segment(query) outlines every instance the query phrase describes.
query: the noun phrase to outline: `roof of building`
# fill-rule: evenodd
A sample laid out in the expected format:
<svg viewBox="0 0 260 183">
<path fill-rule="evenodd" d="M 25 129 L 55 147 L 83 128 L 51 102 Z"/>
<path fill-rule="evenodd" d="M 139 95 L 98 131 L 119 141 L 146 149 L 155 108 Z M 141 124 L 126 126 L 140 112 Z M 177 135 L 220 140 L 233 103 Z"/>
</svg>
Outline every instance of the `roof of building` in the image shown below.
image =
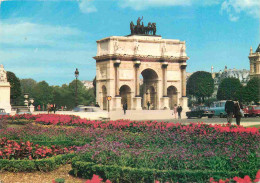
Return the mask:
<svg viewBox="0 0 260 183">
<path fill-rule="evenodd" d="M 260 43 L 258 47 L 256 50 L 256 52 L 259 52 L 260 54 Z"/>
</svg>

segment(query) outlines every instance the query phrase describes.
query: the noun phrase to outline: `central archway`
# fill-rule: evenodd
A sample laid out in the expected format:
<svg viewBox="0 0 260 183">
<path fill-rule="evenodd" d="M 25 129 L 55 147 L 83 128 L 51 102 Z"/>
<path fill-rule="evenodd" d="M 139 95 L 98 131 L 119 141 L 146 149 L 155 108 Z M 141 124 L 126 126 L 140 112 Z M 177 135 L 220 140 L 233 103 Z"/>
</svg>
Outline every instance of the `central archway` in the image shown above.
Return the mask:
<svg viewBox="0 0 260 183">
<path fill-rule="evenodd" d="M 121 105 L 123 105 L 126 101 L 127 105 L 127 109 L 130 110 L 131 108 L 131 100 L 132 102 L 131 97 L 131 88 L 129 86 L 125 85 L 123 85 L 122 87 L 121 85 L 119 92 L 121 99 Z"/>
<path fill-rule="evenodd" d="M 139 93 L 141 93 L 143 94 L 142 99 L 142 108 L 144 109 L 148 109 L 147 104 L 149 101 L 150 105 L 150 109 L 158 109 L 158 101 L 157 103 L 158 95 L 157 97 L 158 91 L 157 84 L 158 80 L 158 76 L 156 72 L 152 69 L 146 69 L 142 71 L 141 74 L 143 78 L 143 86 L 141 87 L 143 91 Z"/>
</svg>

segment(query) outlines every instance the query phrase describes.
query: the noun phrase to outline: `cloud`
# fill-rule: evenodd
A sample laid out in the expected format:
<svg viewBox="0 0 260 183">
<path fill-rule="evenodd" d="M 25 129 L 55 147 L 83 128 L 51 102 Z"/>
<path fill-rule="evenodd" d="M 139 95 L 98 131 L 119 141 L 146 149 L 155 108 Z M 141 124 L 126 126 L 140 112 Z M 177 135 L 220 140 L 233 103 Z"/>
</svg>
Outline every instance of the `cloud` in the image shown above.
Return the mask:
<svg viewBox="0 0 260 183">
<path fill-rule="evenodd" d="M 81 43 L 75 41 L 82 40 L 83 37 L 86 37 L 86 33 L 74 28 L 69 27 L 55 26 L 39 24 L 28 22 L 22 22 L 6 23 L 2 22 L 0 25 L 1 29 L 0 30 L 0 43 L 3 44 L 14 47 L 25 46 L 55 47 L 57 48 L 62 47 L 68 47 L 68 44 L 63 44 L 66 42 L 72 42 L 70 41 L 76 42 L 70 46 L 72 47 L 76 45 L 75 44 L 79 47 L 85 46 Z"/>
<path fill-rule="evenodd" d="M 260 1 L 258 0 L 225 0 L 221 5 L 221 13 L 227 13 L 231 21 L 237 21 L 239 18 L 240 13 L 244 13 L 255 18 L 260 18 Z"/>
<path fill-rule="evenodd" d="M 239 19 L 240 13 L 244 13 L 250 16 L 255 18 L 259 18 L 260 16 L 260 0 L 204 0 L 206 1 L 200 0 L 148 0 L 115 0 L 115 2 L 118 2 L 119 6 L 123 8 L 131 8 L 135 10 L 143 10 L 149 8 L 167 7 L 182 6 L 201 6 L 205 7 L 206 6 L 221 6 L 221 13 L 227 13 L 228 16 L 230 21 L 236 21 Z"/>
<path fill-rule="evenodd" d="M 79 5 L 79 9 L 80 7 L 81 12 L 86 13 L 90 13 L 97 12 L 97 8 L 95 7 L 94 2 L 93 0 L 80 0 Z"/>
<path fill-rule="evenodd" d="M 203 1 L 199 0 L 148 0 L 150 1 L 144 0 L 118 0 L 119 5 L 124 8 L 128 7 L 137 10 L 141 10 L 146 9 L 152 7 L 162 7 L 181 6 L 189 6 L 193 5 L 208 6 L 209 6 L 221 3 L 220 2 L 220 0 L 207 0 Z"/>
<path fill-rule="evenodd" d="M 91 38 L 87 33 L 75 28 L 62 26 L 56 26 L 11 20 L 8 20 L 4 22 L 0 22 L 0 63 L 5 65 L 4 66 L 9 70 L 17 74 L 21 78 L 27 78 L 29 77 L 38 80 L 46 80 L 54 84 L 60 84 L 66 80 L 66 82 L 70 81 L 73 77 L 66 76 L 67 68 L 71 68 L 75 69 L 77 67 L 86 69 L 91 68 L 91 72 L 81 73 L 82 78 L 91 79 L 94 74 L 95 76 L 95 63 L 92 58 L 96 53 L 96 41 L 90 42 Z M 62 77 L 59 82 L 58 77 Z"/>
</svg>

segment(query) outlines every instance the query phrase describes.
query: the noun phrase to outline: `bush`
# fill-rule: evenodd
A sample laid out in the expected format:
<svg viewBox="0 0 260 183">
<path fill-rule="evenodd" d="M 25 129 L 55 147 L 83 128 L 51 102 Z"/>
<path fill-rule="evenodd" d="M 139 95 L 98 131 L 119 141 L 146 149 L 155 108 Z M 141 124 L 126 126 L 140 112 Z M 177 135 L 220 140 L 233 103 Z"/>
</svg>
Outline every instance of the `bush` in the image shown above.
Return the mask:
<svg viewBox="0 0 260 183">
<path fill-rule="evenodd" d="M 59 155 L 49 158 L 42 159 L 38 160 L 14 160 L 0 159 L 0 169 L 1 171 L 20 172 L 26 172 L 41 171 L 46 172 L 51 171 L 59 167 L 60 165 L 65 164 L 71 161 L 72 158 L 75 157 L 75 154 L 67 154 L 65 155 Z"/>
<path fill-rule="evenodd" d="M 221 171 L 199 170 L 160 170 L 144 168 L 140 168 L 122 167 L 115 165 L 101 165 L 90 162 L 79 161 L 77 157 L 72 159 L 72 166 L 73 172 L 76 176 L 80 176 L 89 180 L 92 176 L 94 174 L 98 175 L 105 180 L 109 179 L 110 181 L 115 182 L 131 182 L 135 183 L 142 182 L 153 182 L 158 179 L 160 182 L 164 182 L 168 181 L 173 182 L 208 182 L 211 177 L 218 178 L 239 176 L 239 172 L 229 171 Z"/>
</svg>

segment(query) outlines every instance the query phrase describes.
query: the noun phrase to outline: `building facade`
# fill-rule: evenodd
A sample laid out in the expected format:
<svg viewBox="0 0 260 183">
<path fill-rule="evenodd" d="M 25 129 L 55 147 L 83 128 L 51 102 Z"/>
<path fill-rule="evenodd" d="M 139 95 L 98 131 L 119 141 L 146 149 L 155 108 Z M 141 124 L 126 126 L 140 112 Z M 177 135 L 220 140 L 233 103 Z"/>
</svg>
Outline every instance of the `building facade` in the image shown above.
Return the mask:
<svg viewBox="0 0 260 183">
<path fill-rule="evenodd" d="M 212 96 L 214 98 L 216 98 L 218 89 L 218 87 L 223 79 L 228 78 L 235 78 L 239 79 L 242 85 L 245 86 L 249 80 L 250 79 L 249 74 L 250 73 L 249 70 L 244 69 L 240 70 L 233 68 L 235 69 L 228 69 L 226 65 L 225 68 L 223 71 L 221 70 L 218 72 L 213 72 L 213 69 L 212 72 L 212 77 L 214 80 L 214 92 Z"/>
<path fill-rule="evenodd" d="M 185 111 L 187 107 L 186 86 L 186 62 L 188 58 L 185 51 L 186 46 L 184 41 L 167 39 L 162 39 L 162 36 L 142 35 L 133 35 L 129 36 L 114 36 L 102 39 L 97 41 L 97 54 L 94 58 L 96 61 L 96 100 L 100 105 L 102 109 L 107 109 L 108 107 L 112 110 L 122 110 L 122 105 L 126 102 L 129 110 L 141 110 L 147 108 L 147 103 L 150 102 L 150 108 L 155 110 L 162 109 L 169 109 L 176 105 L 181 104 Z M 140 81 L 143 80 L 142 88 L 140 88 Z M 107 99 L 109 95 L 110 100 L 108 105 Z"/>
<path fill-rule="evenodd" d="M 250 64 L 250 78 L 255 77 L 256 77 L 260 78 L 260 43 L 259 45 L 255 52 L 253 54 L 253 50 L 251 46 L 250 51 L 249 58 Z"/>
<path fill-rule="evenodd" d="M 88 89 L 95 87 L 93 85 L 93 81 L 84 80 L 81 81 L 87 90 Z"/>
</svg>

